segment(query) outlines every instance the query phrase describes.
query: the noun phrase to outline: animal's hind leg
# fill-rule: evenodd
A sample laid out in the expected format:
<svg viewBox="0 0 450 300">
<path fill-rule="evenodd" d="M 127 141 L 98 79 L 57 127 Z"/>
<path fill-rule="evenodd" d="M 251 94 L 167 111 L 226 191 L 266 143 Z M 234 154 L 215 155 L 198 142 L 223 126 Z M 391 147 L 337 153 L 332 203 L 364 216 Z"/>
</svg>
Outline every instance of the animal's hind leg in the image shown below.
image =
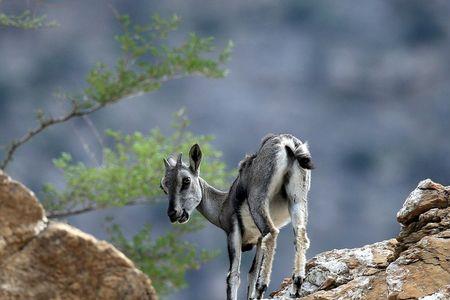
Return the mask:
<svg viewBox="0 0 450 300">
<path fill-rule="evenodd" d="M 264 254 L 262 251 L 262 237 L 258 239 L 256 250 L 256 251 L 251 268 L 250 268 L 248 276 L 248 282 L 247 299 L 253 299 L 255 296 L 255 291 L 259 273 L 260 273 L 261 264 L 263 259 Z"/>
<path fill-rule="evenodd" d="M 270 203 L 274 198 L 275 194 L 279 192 L 282 187 L 288 164 L 288 161 L 284 155 L 284 151 L 275 155 L 266 157 L 266 161 L 261 163 L 265 164 L 270 161 L 271 166 L 262 166 L 256 164 L 252 166 L 260 170 L 267 170 L 260 173 L 255 181 L 252 185 L 248 195 L 248 200 L 249 210 L 252 217 L 261 234 L 261 250 L 263 254 L 259 273 L 257 276 L 255 292 L 253 296 L 257 299 L 261 299 L 269 284 L 272 269 L 272 265 L 276 247 L 276 242 L 279 231 L 275 226 L 271 218 L 269 209 Z"/>
<path fill-rule="evenodd" d="M 261 299 L 270 281 L 271 270 L 276 247 L 276 241 L 279 231 L 274 225 L 270 217 L 268 209 L 270 199 L 273 196 L 269 185 L 267 193 L 258 193 L 253 195 L 249 195 L 249 202 L 248 200 L 251 215 L 262 236 L 262 241 L 261 239 L 263 256 L 259 273 L 256 283 L 255 293 L 252 296 L 256 299 Z"/>
<path fill-rule="evenodd" d="M 289 181 L 286 185 L 286 190 L 289 200 L 289 212 L 291 217 L 295 238 L 295 256 L 293 276 L 293 297 L 299 297 L 301 286 L 305 277 L 306 251 L 309 247 L 309 240 L 306 232 L 306 228 L 308 216 L 307 207 L 307 194 L 309 190 L 310 178 L 310 172 L 299 167 L 296 162 L 289 175 Z"/>
</svg>

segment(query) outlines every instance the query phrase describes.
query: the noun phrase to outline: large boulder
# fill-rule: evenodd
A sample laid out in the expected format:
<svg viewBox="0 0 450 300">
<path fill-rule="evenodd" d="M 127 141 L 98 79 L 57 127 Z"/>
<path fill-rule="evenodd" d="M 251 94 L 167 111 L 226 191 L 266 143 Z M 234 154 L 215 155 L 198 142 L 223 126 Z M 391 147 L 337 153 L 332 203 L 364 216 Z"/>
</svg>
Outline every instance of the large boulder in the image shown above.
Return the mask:
<svg viewBox="0 0 450 300">
<path fill-rule="evenodd" d="M 428 179 L 419 183 L 418 187 L 409 195 L 397 216 L 397 220 L 401 223 L 401 231 L 396 238 L 354 249 L 331 250 L 320 254 L 308 261 L 305 281 L 302 287 L 301 299 L 319 300 L 334 299 L 416 299 L 439 300 L 450 299 L 450 187 L 445 187 Z M 286 278 L 278 290 L 270 295 L 276 299 L 290 299 L 292 279 Z"/>
<path fill-rule="evenodd" d="M 66 224 L 55 222 L 48 222 L 43 209 L 32 192 L 19 183 L 12 180 L 0 170 L 0 299 L 153 299 L 158 299 L 148 277 L 135 267 L 132 261 L 110 244 L 96 239 L 92 236 Z"/>
<path fill-rule="evenodd" d="M 45 229 L 47 223 L 47 219 L 43 208 L 36 199 L 33 193 L 21 184 L 12 180 L 0 170 L 0 264 L 8 257 L 20 249 L 33 238 L 37 236 L 41 231 Z"/>
</svg>

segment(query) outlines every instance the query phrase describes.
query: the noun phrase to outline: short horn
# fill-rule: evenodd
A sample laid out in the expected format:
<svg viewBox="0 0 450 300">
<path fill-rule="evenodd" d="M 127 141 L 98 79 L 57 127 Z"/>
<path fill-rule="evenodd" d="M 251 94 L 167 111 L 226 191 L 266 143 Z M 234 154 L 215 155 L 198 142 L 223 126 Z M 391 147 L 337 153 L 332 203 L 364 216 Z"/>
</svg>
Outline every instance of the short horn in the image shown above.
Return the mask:
<svg viewBox="0 0 450 300">
<path fill-rule="evenodd" d="M 177 161 L 176 166 L 179 167 L 182 165 L 182 153 L 180 153 L 177 158 Z"/>
<path fill-rule="evenodd" d="M 168 170 L 172 167 L 171 166 L 169 162 L 165 157 L 163 160 L 165 168 Z"/>
</svg>

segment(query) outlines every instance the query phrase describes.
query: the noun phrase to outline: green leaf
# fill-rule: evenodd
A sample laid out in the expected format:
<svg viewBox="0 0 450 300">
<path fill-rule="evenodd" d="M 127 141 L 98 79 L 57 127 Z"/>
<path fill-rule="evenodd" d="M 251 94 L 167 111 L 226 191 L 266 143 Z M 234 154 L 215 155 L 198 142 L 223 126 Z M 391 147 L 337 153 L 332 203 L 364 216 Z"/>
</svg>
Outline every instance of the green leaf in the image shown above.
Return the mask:
<svg viewBox="0 0 450 300">
<path fill-rule="evenodd" d="M 0 12 L 0 26 L 17 28 L 24 29 L 36 29 L 46 27 L 54 27 L 58 25 L 55 21 L 48 21 L 47 17 L 46 15 L 36 16 L 33 15 L 30 10 L 27 10 L 18 15 L 8 15 Z"/>
<path fill-rule="evenodd" d="M 181 109 L 174 114 L 174 132 L 167 136 L 156 128 L 146 134 L 139 132 L 125 134 L 111 130 L 106 130 L 106 136 L 112 140 L 113 146 L 103 150 L 104 161 L 100 167 L 89 166 L 75 161 L 69 153 L 63 153 L 54 162 L 55 166 L 61 170 L 66 183 L 64 189 L 58 189 L 49 183 L 43 187 L 43 204 L 49 212 L 68 210 L 73 207 L 82 207 L 90 205 L 99 208 L 127 205 L 139 199 L 146 199 L 149 204 L 154 204 L 163 193 L 159 187 L 160 180 L 165 172 L 162 159 L 173 153 L 183 152 L 187 154 L 190 147 L 196 143 L 200 144 L 203 152 L 202 177 L 215 186 L 224 187 L 231 177 L 233 172 L 229 172 L 221 158 L 222 154 L 211 145 L 212 136 L 196 135 L 188 131 L 189 121 L 185 114 L 185 110 Z M 160 236 L 151 236 L 151 224 L 145 227 L 130 240 L 126 239 L 118 225 L 108 227 L 112 242 L 138 265 L 140 269 L 149 275 L 158 293 L 163 295 L 186 286 L 185 275 L 189 269 L 198 269 L 200 265 L 216 256 L 218 251 L 199 250 L 192 244 L 184 241 L 183 237 L 187 234 L 200 230 L 203 226 L 203 219 L 196 212 L 187 224 L 171 226 L 171 230 Z"/>
<path fill-rule="evenodd" d="M 155 237 L 152 234 L 152 227 L 149 223 L 145 226 L 129 240 L 124 235 L 120 227 L 116 224 L 109 224 L 107 230 L 110 236 L 110 240 L 126 255 L 134 261 L 138 267 L 152 279 L 152 283 L 159 295 L 166 295 L 186 286 L 186 272 L 191 269 L 198 269 L 200 265 L 205 263 L 216 257 L 220 253 L 216 250 L 210 251 L 204 250 L 198 250 L 194 244 L 182 240 L 185 235 L 199 230 L 198 214 L 192 217 L 198 221 L 192 220 L 186 224 L 180 225 L 172 225 L 172 230 L 162 235 Z"/>
<path fill-rule="evenodd" d="M 122 26 L 123 32 L 115 37 L 122 51 L 122 55 L 113 68 L 100 63 L 96 64 L 86 77 L 87 86 L 84 91 L 85 98 L 101 105 L 112 103 L 127 97 L 141 92 L 148 93 L 160 88 L 162 83 L 172 78 L 193 74 L 197 74 L 213 78 L 223 77 L 226 73 L 224 66 L 229 57 L 232 45 L 230 42 L 221 52 L 217 53 L 217 58 L 211 58 L 215 52 L 215 48 L 212 37 L 201 38 L 194 33 L 189 34 L 186 41 L 177 46 L 171 46 L 171 33 L 177 29 L 180 23 L 180 18 L 175 15 L 170 18 L 165 19 L 157 15 L 152 16 L 150 23 L 142 25 L 134 24 L 129 16 L 124 15 L 117 17 Z"/>
</svg>

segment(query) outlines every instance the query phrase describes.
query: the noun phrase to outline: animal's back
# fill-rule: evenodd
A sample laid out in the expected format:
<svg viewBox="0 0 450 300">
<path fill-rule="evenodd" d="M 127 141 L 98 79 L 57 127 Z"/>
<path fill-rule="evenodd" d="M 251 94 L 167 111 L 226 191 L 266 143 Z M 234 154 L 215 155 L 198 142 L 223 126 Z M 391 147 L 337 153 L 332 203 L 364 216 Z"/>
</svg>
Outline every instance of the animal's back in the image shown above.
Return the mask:
<svg viewBox="0 0 450 300">
<path fill-rule="evenodd" d="M 301 166 L 301 160 L 310 159 L 310 154 L 307 144 L 290 134 L 270 134 L 263 138 L 259 150 L 254 154 L 245 158 L 240 165 L 240 175 L 247 185 L 249 190 L 253 188 L 257 189 L 266 186 L 272 185 L 272 187 L 278 186 L 280 182 L 273 182 L 273 180 L 284 180 L 283 176 L 292 168 L 299 167 L 302 169 L 312 169 L 312 164 L 305 161 L 305 165 Z M 299 165 L 295 164 L 295 161 L 298 161 Z"/>
<path fill-rule="evenodd" d="M 261 205 L 266 205 L 275 226 L 279 229 L 289 223 L 290 219 L 288 208 L 289 206 L 289 197 L 291 193 L 307 192 L 309 189 L 310 171 L 300 166 L 299 157 L 310 157 L 307 146 L 295 137 L 289 134 L 280 134 L 278 135 L 269 135 L 264 138 L 258 151 L 254 154 L 246 157 L 240 164 L 239 183 L 245 196 L 242 203 L 240 211 L 240 215 L 244 230 L 243 243 L 255 244 L 261 233 L 260 233 L 253 219 L 248 201 L 256 201 L 265 202 L 256 196 L 260 193 L 267 195 L 267 203 L 258 203 Z"/>
</svg>

